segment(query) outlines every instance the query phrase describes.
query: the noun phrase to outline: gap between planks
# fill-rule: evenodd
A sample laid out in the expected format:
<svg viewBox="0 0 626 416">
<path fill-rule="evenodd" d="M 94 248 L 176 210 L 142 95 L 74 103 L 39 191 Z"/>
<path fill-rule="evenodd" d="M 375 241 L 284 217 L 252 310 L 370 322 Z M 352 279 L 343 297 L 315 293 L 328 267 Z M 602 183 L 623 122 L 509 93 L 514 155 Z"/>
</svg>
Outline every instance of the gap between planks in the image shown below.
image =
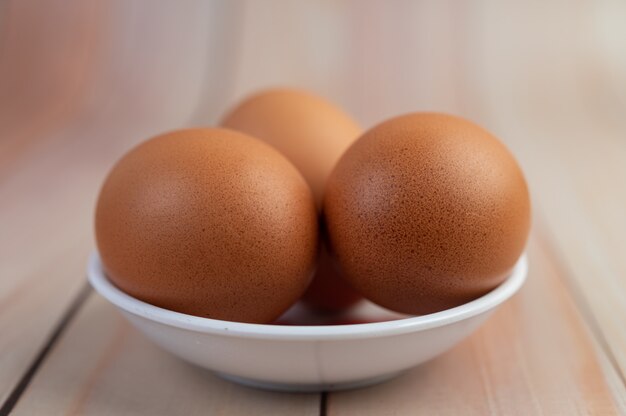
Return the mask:
<svg viewBox="0 0 626 416">
<path fill-rule="evenodd" d="M 85 308 L 83 305 L 88 298 L 91 292 L 88 286 L 84 287 L 79 296 L 75 298 L 71 308 L 67 311 L 50 340 L 46 345 L 45 350 L 41 353 L 37 363 L 31 366 L 32 370 L 30 375 L 25 376 L 21 383 L 23 392 L 28 387 L 31 379 L 35 378 L 36 374 L 46 373 L 43 368 L 39 371 L 40 367 L 48 366 L 47 362 L 43 365 L 48 355 L 57 354 L 60 347 L 55 349 L 55 344 L 63 342 L 62 340 L 68 337 L 72 338 L 69 333 L 72 332 L 66 328 L 73 322 L 77 320 L 76 315 L 82 315 Z M 556 274 L 563 285 L 565 294 L 564 296 L 572 298 L 571 290 L 567 282 L 567 275 L 563 275 L 563 265 L 556 262 L 553 255 L 555 248 L 546 240 L 544 232 L 539 232 L 540 247 L 543 251 L 545 257 L 551 259 L 551 263 L 558 267 L 554 267 Z M 334 408 L 329 405 L 330 394 L 323 392 L 318 399 L 319 408 L 315 410 L 317 414 L 323 415 L 334 414 Z M 589 331 L 589 325 L 581 315 L 580 321 L 582 327 L 586 326 Z M 81 332 L 74 328 L 74 338 Z M 51 382 L 50 371 L 49 370 L 46 378 Z M 614 371 L 616 370 L 614 364 L 609 364 Z M 20 392 L 18 392 L 15 401 L 17 402 Z M 58 362 L 64 361 L 56 357 Z M 572 299 L 577 307 L 576 300 Z M 42 386 L 39 386 L 40 393 Z M 368 392 L 363 392 L 366 396 Z M 68 350 L 66 345 L 64 349 Z M 361 395 L 361 399 L 365 398 Z M 499 335 L 504 337 L 504 334 Z M 592 338 L 595 335 L 591 334 Z M 606 352 L 601 349 L 601 352 Z"/>
<path fill-rule="evenodd" d="M 322 391 L 320 395 L 320 416 L 327 416 L 328 398 L 328 392 L 326 391 Z"/>
<path fill-rule="evenodd" d="M 84 304 L 92 292 L 91 286 L 86 281 L 83 286 L 68 307 L 53 330 L 51 334 L 35 357 L 32 363 L 25 372 L 0 408 L 0 416 L 9 415 L 49 354 L 63 334 L 65 330 Z"/>
<path fill-rule="evenodd" d="M 382 385 L 367 388 L 360 392 L 340 392 L 328 394 L 326 414 L 335 416 L 377 414 L 382 411 L 401 414 L 426 410 L 440 414 L 457 414 L 462 407 L 465 414 L 526 414 L 542 412 L 549 414 L 571 414 L 577 412 L 596 414 L 623 414 L 626 410 L 626 387 L 615 363 L 597 336 L 590 322 L 581 310 L 580 303 L 569 284 L 570 276 L 564 273 L 565 268 L 554 258 L 555 246 L 546 237 L 543 221 L 537 221 L 529 246 L 531 257 L 531 274 L 527 283 L 519 294 L 505 305 L 475 334 L 445 355 L 408 372 L 405 376 Z M 485 389 L 476 388 L 476 383 L 485 385 Z"/>
</svg>

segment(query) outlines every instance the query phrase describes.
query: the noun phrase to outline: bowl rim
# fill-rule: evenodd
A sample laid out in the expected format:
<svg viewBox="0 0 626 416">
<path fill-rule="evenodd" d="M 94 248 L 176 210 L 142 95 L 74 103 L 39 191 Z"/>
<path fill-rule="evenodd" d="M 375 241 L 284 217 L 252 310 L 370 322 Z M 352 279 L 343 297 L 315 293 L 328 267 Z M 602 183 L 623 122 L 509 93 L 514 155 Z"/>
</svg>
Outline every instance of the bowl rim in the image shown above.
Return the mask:
<svg viewBox="0 0 626 416">
<path fill-rule="evenodd" d="M 395 335 L 440 327 L 474 317 L 493 309 L 508 299 L 518 291 L 526 280 L 528 269 L 527 255 L 523 253 L 514 266 L 508 278 L 496 288 L 484 295 L 467 303 L 436 313 L 380 322 L 340 325 L 310 325 L 305 326 L 245 323 L 213 319 L 195 316 L 169 310 L 155 306 L 132 297 L 113 285 L 105 275 L 98 253 L 93 251 L 88 261 L 87 276 L 92 287 L 108 301 L 123 311 L 165 325 L 198 332 L 250 338 L 283 339 L 290 340 L 368 338 Z"/>
</svg>

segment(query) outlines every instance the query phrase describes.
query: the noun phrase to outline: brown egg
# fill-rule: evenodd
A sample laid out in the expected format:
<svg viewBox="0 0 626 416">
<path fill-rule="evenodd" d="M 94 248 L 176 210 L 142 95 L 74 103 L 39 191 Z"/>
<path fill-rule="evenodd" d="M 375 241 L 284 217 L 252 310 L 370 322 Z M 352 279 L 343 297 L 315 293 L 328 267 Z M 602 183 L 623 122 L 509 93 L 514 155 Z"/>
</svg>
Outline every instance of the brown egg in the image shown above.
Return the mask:
<svg viewBox="0 0 626 416">
<path fill-rule="evenodd" d="M 361 133 L 361 127 L 339 108 L 319 97 L 304 91 L 289 89 L 269 89 L 256 94 L 246 99 L 224 117 L 222 126 L 240 131 L 265 141 L 280 151 L 300 170 L 312 189 L 317 205 L 321 208 L 326 181 L 336 163 L 347 148 Z M 362 298 L 341 277 L 323 246 L 317 272 L 310 288 L 302 299 L 311 306 L 326 310 L 339 310 L 349 307 Z"/>
<path fill-rule="evenodd" d="M 359 126 L 339 108 L 318 96 L 300 90 L 276 88 L 263 91 L 246 99 L 225 116 L 221 124 L 224 127 L 240 131 L 262 140 L 279 150 L 298 168 L 311 187 L 317 204 L 321 207 L 326 181 L 336 163 L 344 152 L 362 132 Z"/>
<path fill-rule="evenodd" d="M 363 297 L 341 276 L 341 274 L 327 249 L 323 246 L 314 278 L 302 298 L 303 302 L 308 306 L 314 309 L 327 312 L 338 312 L 346 309 L 360 301 Z"/>
<path fill-rule="evenodd" d="M 366 132 L 342 157 L 329 179 L 324 206 L 326 225 L 332 248 L 345 275 L 354 287 L 375 303 L 396 311 L 411 314 L 425 314 L 457 306 L 485 294 L 503 281 L 524 249 L 530 225 L 530 201 L 526 183 L 520 168 L 511 154 L 494 136 L 471 122 L 445 114 L 417 113 L 391 119 Z"/>
<path fill-rule="evenodd" d="M 225 320 L 256 323 L 272 322 L 300 297 L 308 285 L 314 269 L 318 246 L 318 226 L 316 209 L 310 189 L 301 175 L 285 157 L 269 146 L 244 134 L 223 129 L 189 129 L 162 135 L 144 142 L 125 155 L 113 168 L 102 187 L 96 209 L 95 227 L 97 244 L 106 273 L 114 284 L 132 296 L 160 307 L 193 315 Z"/>
</svg>

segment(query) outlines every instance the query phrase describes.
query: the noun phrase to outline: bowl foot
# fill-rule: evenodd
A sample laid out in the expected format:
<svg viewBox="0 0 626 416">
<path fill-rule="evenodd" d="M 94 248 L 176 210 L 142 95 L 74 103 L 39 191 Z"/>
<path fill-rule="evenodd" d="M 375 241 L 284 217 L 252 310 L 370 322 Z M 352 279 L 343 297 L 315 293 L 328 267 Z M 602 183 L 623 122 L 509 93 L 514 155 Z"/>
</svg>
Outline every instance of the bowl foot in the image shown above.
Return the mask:
<svg viewBox="0 0 626 416">
<path fill-rule="evenodd" d="M 226 380 L 249 387 L 257 388 L 267 390 L 287 392 L 313 392 L 334 391 L 354 389 L 374 385 L 391 379 L 401 374 L 403 372 L 396 372 L 370 378 L 352 381 L 335 383 L 284 383 L 258 380 L 222 373 L 215 373 L 220 377 Z"/>
</svg>

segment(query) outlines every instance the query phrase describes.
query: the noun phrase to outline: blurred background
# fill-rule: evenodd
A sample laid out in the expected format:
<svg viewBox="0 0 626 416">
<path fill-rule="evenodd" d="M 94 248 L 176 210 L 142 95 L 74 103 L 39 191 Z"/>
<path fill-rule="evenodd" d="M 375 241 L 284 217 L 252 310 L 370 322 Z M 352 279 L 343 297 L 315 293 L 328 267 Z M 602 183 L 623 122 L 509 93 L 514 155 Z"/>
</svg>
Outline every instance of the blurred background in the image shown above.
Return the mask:
<svg viewBox="0 0 626 416">
<path fill-rule="evenodd" d="M 530 181 L 537 222 L 545 218 L 546 228 L 575 264 L 579 255 L 591 256 L 587 249 L 612 254 L 611 259 L 597 260 L 626 276 L 626 263 L 618 260 L 626 244 L 626 222 L 622 221 L 626 193 L 626 2 L 614 0 L 588 1 L 469 1 L 187 1 L 175 4 L 166 1 L 16 0 L 0 2 L 0 204 L 3 241 L 12 236 L 0 252 L 0 259 L 10 258 L 30 247 L 35 235 L 60 233 L 88 239 L 95 195 L 106 171 L 121 154 L 139 141 L 166 130 L 193 125 L 210 125 L 243 96 L 267 86 L 290 86 L 310 89 L 343 107 L 367 128 L 393 115 L 412 111 L 429 110 L 449 112 L 472 119 L 500 137 L 518 157 Z M 52 250 L 44 250 L 33 257 L 39 260 Z M 51 213 L 64 220 L 49 221 Z"/>
<path fill-rule="evenodd" d="M 0 277 L 1 338 L 28 347 L 2 370 L 18 372 L 84 285 L 83 273 L 86 257 L 93 247 L 92 226 L 93 205 L 101 182 L 114 161 L 136 143 L 165 130 L 215 123 L 228 108 L 255 89 L 271 86 L 289 86 L 309 89 L 340 105 L 366 128 L 397 114 L 425 110 L 449 112 L 472 119 L 494 133 L 511 148 L 527 174 L 534 202 L 534 234 L 539 234 L 567 273 L 569 286 L 624 370 L 626 363 L 626 335 L 622 319 L 626 310 L 626 85 L 626 2 L 617 0 L 583 1 L 296 1 L 275 1 L 5 0 L 0 3 Z M 31 325 L 27 332 L 9 323 L 26 315 Z"/>
</svg>

